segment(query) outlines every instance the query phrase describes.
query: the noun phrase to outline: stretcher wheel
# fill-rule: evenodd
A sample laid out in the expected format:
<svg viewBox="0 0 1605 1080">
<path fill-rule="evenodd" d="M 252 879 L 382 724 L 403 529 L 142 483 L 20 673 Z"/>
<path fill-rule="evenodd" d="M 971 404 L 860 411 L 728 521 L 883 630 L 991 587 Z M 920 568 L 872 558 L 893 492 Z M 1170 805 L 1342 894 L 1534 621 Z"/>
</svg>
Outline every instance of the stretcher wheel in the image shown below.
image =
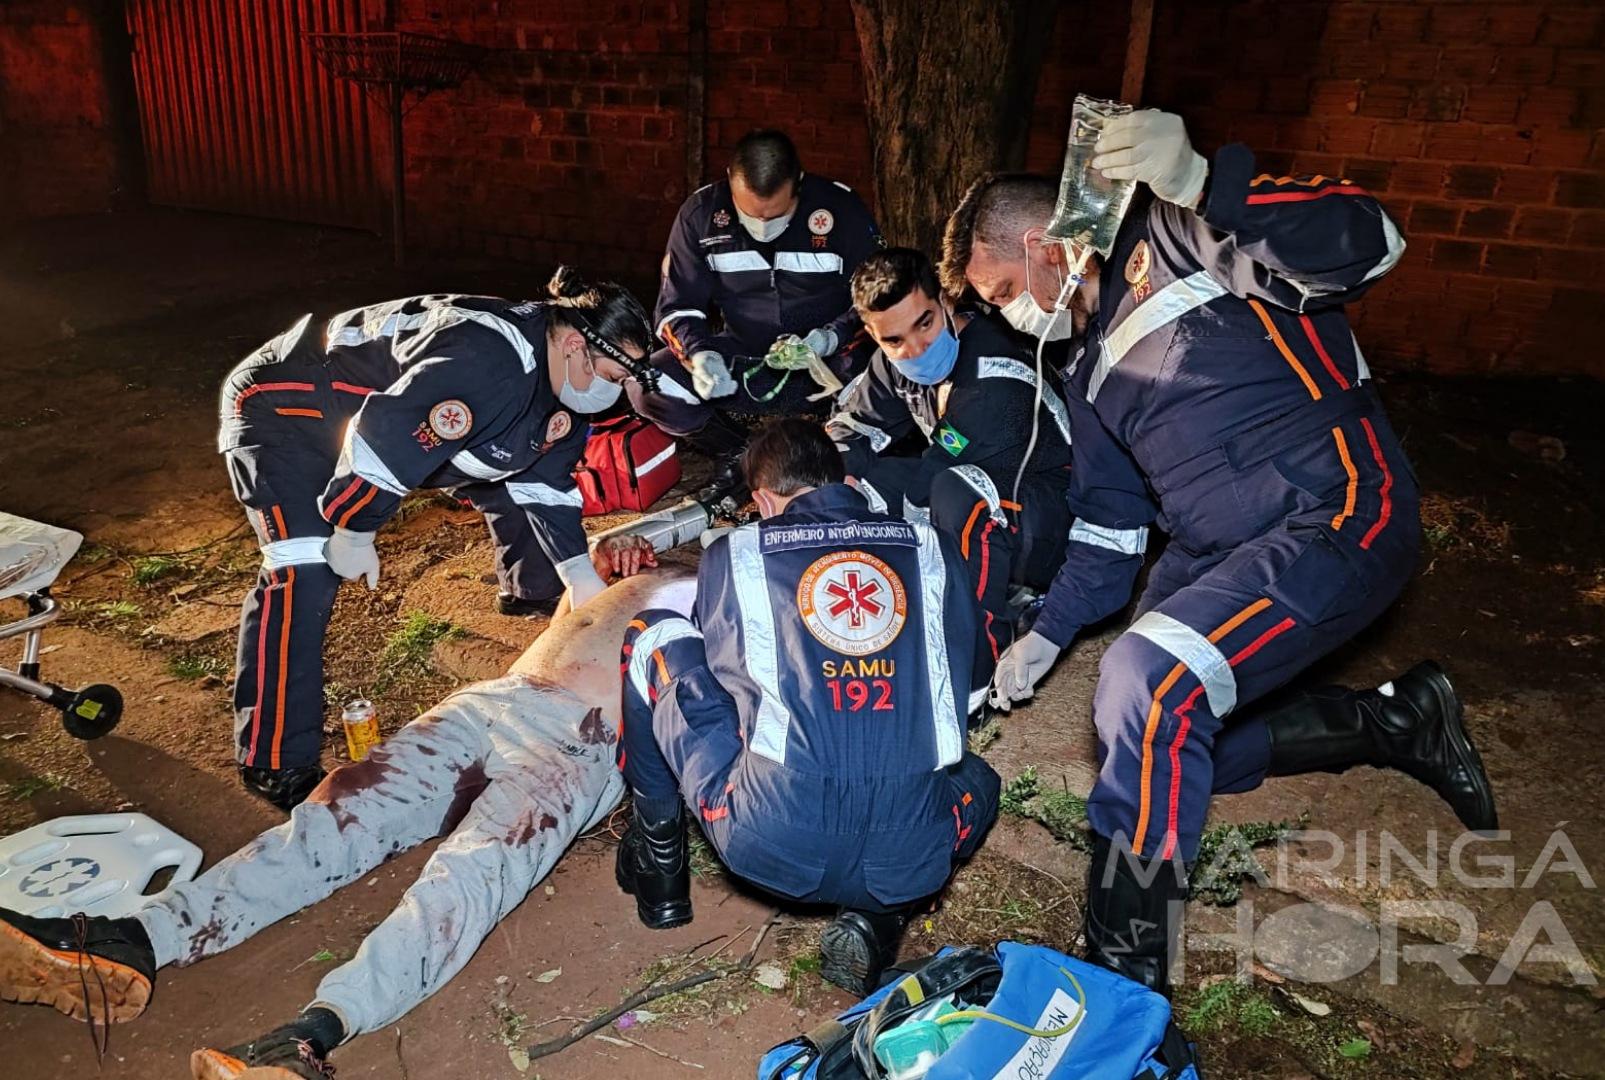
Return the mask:
<svg viewBox="0 0 1605 1080">
<path fill-rule="evenodd" d="M 67 703 L 62 706 L 63 724 L 67 732 L 78 739 L 87 740 L 97 739 L 111 732 L 119 722 L 123 706 L 122 696 L 115 687 L 105 684 L 94 684 L 72 693 Z"/>
</svg>

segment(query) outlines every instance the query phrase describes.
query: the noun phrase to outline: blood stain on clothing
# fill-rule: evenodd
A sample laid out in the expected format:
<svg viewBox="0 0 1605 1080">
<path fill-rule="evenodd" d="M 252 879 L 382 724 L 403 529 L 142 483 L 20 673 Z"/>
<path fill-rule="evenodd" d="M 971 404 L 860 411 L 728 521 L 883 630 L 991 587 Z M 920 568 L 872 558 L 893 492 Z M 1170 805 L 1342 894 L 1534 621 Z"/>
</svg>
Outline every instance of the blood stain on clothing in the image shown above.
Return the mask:
<svg viewBox="0 0 1605 1080">
<path fill-rule="evenodd" d="M 602 717 L 602 709 L 593 707 L 586 715 L 579 725 L 579 734 L 582 741 L 589 745 L 609 744 L 614 741 L 613 733 Z"/>
<path fill-rule="evenodd" d="M 378 788 L 397 768 L 379 756 L 380 752 L 376 751 L 364 761 L 345 765 L 331 771 L 308 797 L 307 802 L 324 805 L 335 818 L 338 831 L 343 833 L 358 821 L 356 815 L 342 806 L 345 800 Z"/>
<path fill-rule="evenodd" d="M 439 834 L 444 835 L 457 827 L 474 802 L 485 789 L 488 781 L 483 762 L 475 762 L 462 769 L 454 786 L 452 800 L 440 825 Z"/>
</svg>

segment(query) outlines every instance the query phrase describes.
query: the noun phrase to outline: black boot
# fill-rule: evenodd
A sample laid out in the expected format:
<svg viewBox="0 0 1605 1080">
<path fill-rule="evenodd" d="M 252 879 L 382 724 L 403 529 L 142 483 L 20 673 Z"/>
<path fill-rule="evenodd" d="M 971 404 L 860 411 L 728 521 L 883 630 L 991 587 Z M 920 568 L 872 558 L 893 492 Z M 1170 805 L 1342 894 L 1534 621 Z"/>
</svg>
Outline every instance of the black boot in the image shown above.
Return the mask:
<svg viewBox="0 0 1605 1080">
<path fill-rule="evenodd" d="M 740 509 L 751 498 L 739 463 L 747 442 L 747 432 L 716 411 L 701 430 L 685 439 L 691 448 L 712 459 L 714 468 L 710 479 L 693 497 L 713 515 L 720 514 L 729 515 Z"/>
<path fill-rule="evenodd" d="M 625 893 L 636 897 L 638 917 L 650 929 L 668 929 L 692 922 L 690 890 L 689 843 L 679 810 L 671 818 L 654 822 L 644 821 L 638 811 L 620 844 L 616 856 L 616 881 Z"/>
<path fill-rule="evenodd" d="M 1185 874 L 1179 861 L 1134 856 L 1126 844 L 1095 835 L 1089 875 L 1085 928 L 1086 959 L 1168 996 L 1170 962 L 1181 926 L 1182 907 L 1187 893 Z"/>
<path fill-rule="evenodd" d="M 548 598 L 534 599 L 520 597 L 500 591 L 497 596 L 497 610 L 499 614 L 516 617 L 552 617 L 562 597 L 562 593 Z"/>
<path fill-rule="evenodd" d="M 156 967 L 153 949 L 142 925 L 133 917 L 116 919 L 78 914 L 60 918 L 35 918 L 0 907 L 0 1000 L 47 1005 L 75 1019 L 105 1026 L 134 1019 L 144 1011 L 151 994 Z"/>
<path fill-rule="evenodd" d="M 1425 660 L 1380 689 L 1359 692 L 1333 686 L 1304 693 L 1266 717 L 1271 739 L 1270 775 L 1293 775 L 1321 771 L 1340 772 L 1357 764 L 1398 769 L 1432 788 L 1447 802 L 1468 830 L 1497 831 L 1497 816 L 1492 789 L 1479 755 L 1464 728 L 1462 706 L 1447 676 L 1435 662 Z"/>
<path fill-rule="evenodd" d="M 821 934 L 821 976 L 827 981 L 859 997 L 864 997 L 878 989 L 883 969 L 895 958 L 903 932 L 909 920 L 909 909 L 888 912 L 871 912 L 859 910 L 842 910 Z"/>
<path fill-rule="evenodd" d="M 326 1060 L 328 1054 L 345 1039 L 345 1034 L 338 1016 L 326 1008 L 310 1008 L 290 1023 L 248 1042 L 223 1050 L 204 1047 L 191 1053 L 192 1080 L 231 1080 L 238 1077 L 266 1080 L 316 1080 L 334 1075 L 334 1068 Z"/>
<path fill-rule="evenodd" d="M 243 785 L 251 793 L 267 801 L 287 813 L 306 798 L 326 775 L 319 764 L 278 770 L 241 765 L 239 769 Z"/>
</svg>

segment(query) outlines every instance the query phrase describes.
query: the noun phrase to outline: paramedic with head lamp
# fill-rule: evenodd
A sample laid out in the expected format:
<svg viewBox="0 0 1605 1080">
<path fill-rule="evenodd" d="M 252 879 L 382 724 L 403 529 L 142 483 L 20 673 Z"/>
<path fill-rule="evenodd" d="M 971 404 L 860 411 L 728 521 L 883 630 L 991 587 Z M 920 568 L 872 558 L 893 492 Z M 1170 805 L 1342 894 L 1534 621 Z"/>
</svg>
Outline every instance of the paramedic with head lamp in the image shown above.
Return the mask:
<svg viewBox="0 0 1605 1080">
<path fill-rule="evenodd" d="M 1345 179 L 1262 173 L 1246 146 L 1226 145 L 1208 162 L 1192 149 L 1180 117 L 1148 109 L 1109 120 L 1091 164 L 1109 178 L 1141 181 L 1153 198 L 1132 203 L 1107 259 L 1095 259 L 1067 314 L 1062 310 L 1065 254 L 1043 241 L 1041 227 L 1055 213 L 1055 181 L 1021 175 L 984 177 L 970 188 L 948 224 L 942 273 L 949 291 L 968 283 L 1022 328 L 1055 338 L 1074 317 L 1076 336 L 1066 390 L 1075 448 L 1068 499 L 1075 518 L 1065 559 L 1033 628 L 1002 656 L 993 685 L 1000 706 L 1027 699 L 1062 651 L 1086 628 L 1120 611 L 1130 598 L 1153 526 L 1169 535 L 1128 628 L 1103 655 L 1093 709 L 1102 766 L 1087 806 L 1096 838 L 1086 931 L 1090 958 L 1156 988 L 1165 988 L 1182 898 L 1212 793 L 1250 790 L 1266 777 L 1367 765 L 1397 768 L 1435 788 L 1469 829 L 1497 828 L 1490 783 L 1461 723 L 1461 705 L 1443 672 L 1429 661 L 1373 691 L 1322 688 L 1246 717 L 1240 712 L 1373 622 L 1399 594 L 1416 564 L 1420 531 L 1416 480 L 1382 409 L 1343 309 L 1397 262 L 1405 243 L 1378 201 Z"/>
</svg>

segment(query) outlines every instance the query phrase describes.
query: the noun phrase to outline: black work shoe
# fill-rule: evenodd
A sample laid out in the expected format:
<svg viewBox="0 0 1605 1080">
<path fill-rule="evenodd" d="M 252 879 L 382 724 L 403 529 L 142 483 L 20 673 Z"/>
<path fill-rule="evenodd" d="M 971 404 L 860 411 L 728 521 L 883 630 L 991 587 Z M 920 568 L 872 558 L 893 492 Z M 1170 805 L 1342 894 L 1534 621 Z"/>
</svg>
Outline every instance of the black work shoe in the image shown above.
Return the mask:
<svg viewBox="0 0 1605 1080">
<path fill-rule="evenodd" d="M 1183 868 L 1178 861 L 1136 857 L 1125 843 L 1118 844 L 1096 834 L 1088 875 L 1088 895 L 1084 927 L 1087 960 L 1167 996 L 1170 992 L 1169 969 L 1179 931 L 1187 889 Z"/>
<path fill-rule="evenodd" d="M 151 995 L 156 965 L 153 951 L 143 926 L 134 918 L 111 919 L 80 914 L 61 918 L 35 918 L 0 907 L 0 1000 L 46 1005 L 80 1021 L 91 1021 L 102 1026 L 134 1019 L 144 1011 Z"/>
<path fill-rule="evenodd" d="M 562 597 L 561 593 L 553 597 L 537 599 L 524 598 L 505 593 L 497 593 L 497 611 L 504 616 L 523 617 L 541 616 L 549 618 L 553 616 Z"/>
<path fill-rule="evenodd" d="M 692 922 L 689 845 L 681 817 L 678 812 L 672 820 L 647 823 L 636 815 L 619 846 L 616 857 L 616 880 L 622 891 L 636 897 L 638 917 L 650 929 L 668 929 Z"/>
<path fill-rule="evenodd" d="M 907 910 L 881 913 L 843 909 L 823 931 L 820 940 L 821 962 L 820 975 L 827 981 L 859 997 L 867 996 L 878 988 L 882 971 L 894 959 L 909 916 Z"/>
<path fill-rule="evenodd" d="M 345 1037 L 338 1019 L 330 1010 L 314 1007 L 296 1020 L 252 1041 L 224 1050 L 204 1048 L 192 1052 L 191 1067 L 193 1080 L 319 1080 L 334 1076 L 334 1067 L 325 1060 L 330 1050 Z"/>
<path fill-rule="evenodd" d="M 1423 661 L 1381 688 L 1362 692 L 1332 687 L 1307 692 L 1266 717 L 1271 739 L 1270 775 L 1294 775 L 1318 771 L 1340 772 L 1357 764 L 1398 769 L 1434 789 L 1470 831 L 1497 831 L 1497 814 L 1491 784 L 1478 753 L 1464 727 L 1462 706 L 1445 672 L 1433 661 Z"/>
<path fill-rule="evenodd" d="M 287 813 L 304 800 L 322 780 L 326 774 L 321 766 L 313 765 L 277 770 L 241 765 L 239 769 L 243 785 L 251 793 L 267 801 Z"/>
<path fill-rule="evenodd" d="M 741 470 L 741 453 L 737 451 L 720 457 L 716 459 L 712 478 L 695 494 L 694 499 L 709 511 L 710 516 L 731 516 L 750 500 L 750 493 Z"/>
</svg>

